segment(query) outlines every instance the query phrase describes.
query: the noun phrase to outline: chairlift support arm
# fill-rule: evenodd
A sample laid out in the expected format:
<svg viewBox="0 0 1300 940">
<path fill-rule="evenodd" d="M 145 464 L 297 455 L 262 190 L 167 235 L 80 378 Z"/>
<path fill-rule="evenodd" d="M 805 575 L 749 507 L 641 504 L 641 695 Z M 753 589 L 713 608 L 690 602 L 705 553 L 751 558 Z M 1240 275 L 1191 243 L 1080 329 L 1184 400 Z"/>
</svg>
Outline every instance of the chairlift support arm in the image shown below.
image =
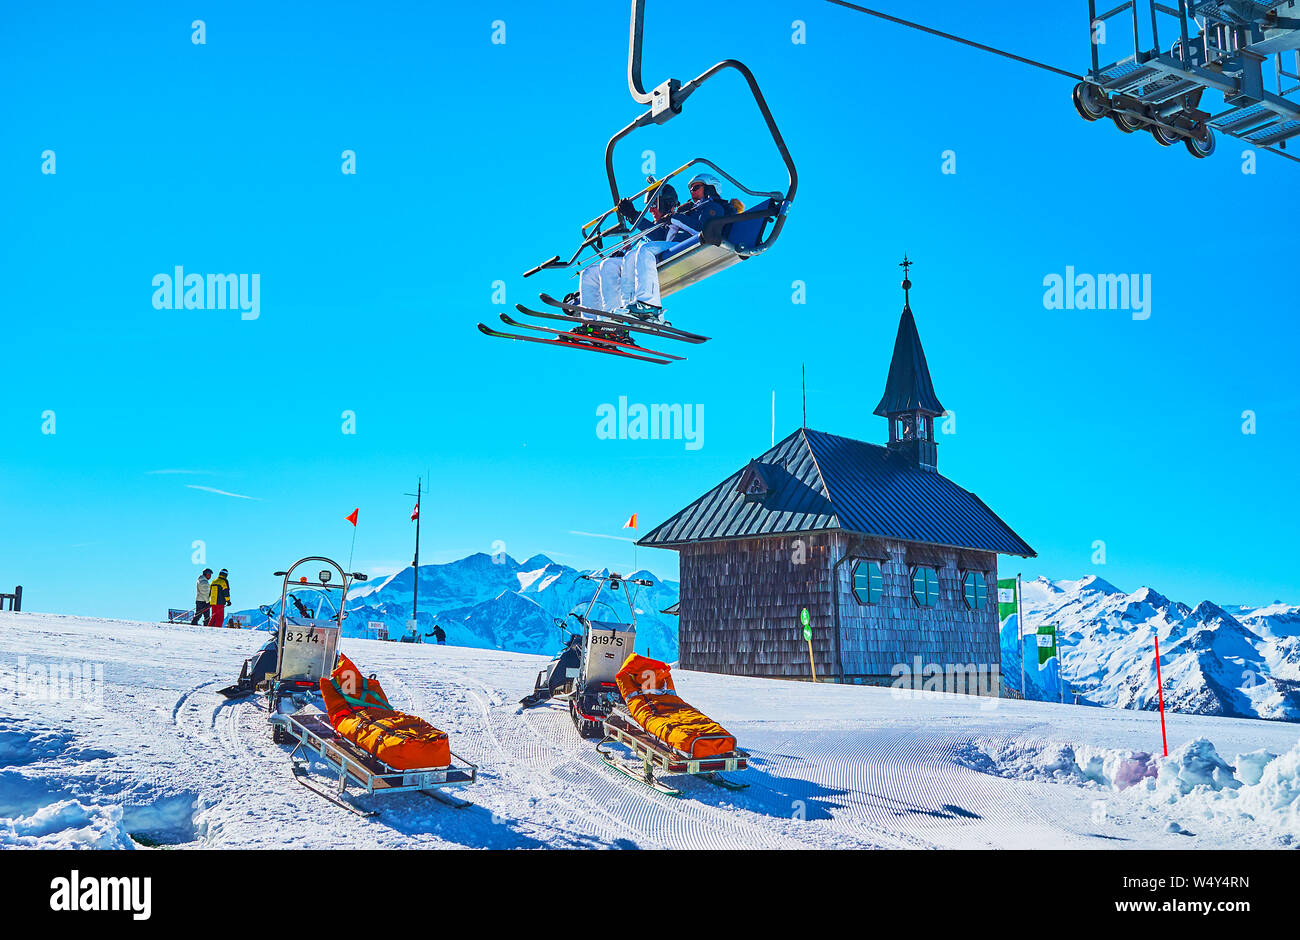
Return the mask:
<svg viewBox="0 0 1300 940">
<path fill-rule="evenodd" d="M 641 75 L 644 32 L 645 0 L 632 0 L 628 68 L 629 89 L 633 98 L 638 104 L 649 105 L 649 110 L 611 137 L 606 149 L 606 168 L 613 201 L 616 205 L 620 199 L 613 164 L 613 152 L 618 142 L 636 129 L 654 123 L 664 123 L 681 112 L 687 98 L 705 82 L 722 71 L 733 69 L 741 74 L 748 86 L 787 170 L 788 184 L 785 200 L 787 204 L 793 201 L 797 187 L 797 170 L 755 77 L 749 68 L 735 59 L 722 60 L 684 85 L 674 79 L 666 80 L 647 93 Z M 773 241 L 785 221 L 782 213 L 777 219 L 767 241 Z"/>
</svg>

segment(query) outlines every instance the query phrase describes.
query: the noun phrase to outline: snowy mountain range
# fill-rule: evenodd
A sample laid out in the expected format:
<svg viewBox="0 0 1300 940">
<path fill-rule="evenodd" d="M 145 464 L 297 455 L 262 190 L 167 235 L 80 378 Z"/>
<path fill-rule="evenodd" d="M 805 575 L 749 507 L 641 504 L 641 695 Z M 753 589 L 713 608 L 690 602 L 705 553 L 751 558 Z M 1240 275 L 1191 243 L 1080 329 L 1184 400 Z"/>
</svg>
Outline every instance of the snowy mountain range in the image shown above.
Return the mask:
<svg viewBox="0 0 1300 940">
<path fill-rule="evenodd" d="M 582 578 L 582 574 L 609 573 L 576 570 L 538 554 L 521 563 L 509 556 L 478 553 L 448 564 L 419 566 L 418 634 L 429 635 L 436 623 L 446 631 L 448 645 L 550 655 L 559 649 L 563 637 L 555 621 L 566 618 L 570 611 L 584 612 L 595 591 L 596 583 Z M 414 569 L 409 567 L 381 581 L 361 584 L 349 591 L 343 636 L 368 637 L 370 624 L 384 624 L 392 640 L 404 635 L 414 599 Z M 678 600 L 678 583 L 659 580 L 651 571 L 619 572 L 652 583 L 650 587 L 636 586 L 634 598 L 637 626 L 636 651 L 670 661 L 677 658 L 677 619 L 661 612 Z M 631 610 L 622 590 L 614 593 L 605 588 L 592 618 L 629 623 Z M 303 590 L 297 593 L 309 610 L 330 616 L 338 599 L 337 591 Z M 266 625 L 266 619 L 257 609 L 238 612 L 251 625 Z M 576 629 L 576 620 L 568 618 L 568 630 Z M 279 598 L 271 606 L 278 612 Z"/>
<path fill-rule="evenodd" d="M 1205 600 L 1192 609 L 1147 587 L 1128 594 L 1096 576 L 1076 581 L 1052 581 L 1041 577 L 1022 586 L 1028 627 L 1056 623 L 1066 682 L 1080 693 L 1080 702 L 1110 707 L 1151 710 L 1158 708 L 1154 637 L 1159 636 L 1166 708 L 1177 712 L 1234 717 L 1300 720 L 1300 608 L 1279 603 L 1259 608 L 1221 607 Z M 1014 630 L 1003 630 L 1003 679 L 1015 689 L 1020 685 L 1019 662 Z M 1031 672 L 1026 675 L 1029 699 L 1055 698 L 1055 684 Z"/>
<path fill-rule="evenodd" d="M 1150 710 L 1158 708 L 1153 637 L 1159 634 L 1166 709 L 1184 713 L 1300 721 L 1300 607 L 1277 603 L 1260 608 L 1222 607 L 1205 600 L 1193 609 L 1146 587 L 1128 594 L 1096 576 L 1075 581 L 1041 578 L 1023 583 L 1026 618 L 1031 629 L 1046 623 L 1057 623 L 1067 685 L 1079 692 L 1079 702 L 1108 707 Z M 596 586 L 579 571 L 539 554 L 520 563 L 509 556 L 478 553 L 448 564 L 420 566 L 418 633 L 428 635 L 436 622 L 447 632 L 448 645 L 551 655 L 563 638 L 554 621 L 584 610 Z M 413 569 L 407 568 L 381 581 L 363 583 L 349 593 L 344 636 L 365 637 L 370 624 L 383 623 L 392 639 L 402 636 L 411 613 Z M 661 613 L 679 600 L 679 585 L 643 570 L 627 575 L 652 581 L 652 587 L 636 589 L 637 651 L 671 662 L 678 656 L 677 617 Z M 1003 630 L 1002 672 L 1007 687 L 1020 691 L 1019 647 L 1013 630 Z M 1031 671 L 1026 675 L 1029 699 L 1055 701 L 1058 695 L 1054 672 Z M 594 618 L 628 622 L 628 601 L 605 590 Z M 309 608 L 331 610 L 338 592 L 325 601 L 323 592 L 300 593 Z M 265 624 L 266 618 L 256 610 L 239 612 L 252 624 Z"/>
</svg>

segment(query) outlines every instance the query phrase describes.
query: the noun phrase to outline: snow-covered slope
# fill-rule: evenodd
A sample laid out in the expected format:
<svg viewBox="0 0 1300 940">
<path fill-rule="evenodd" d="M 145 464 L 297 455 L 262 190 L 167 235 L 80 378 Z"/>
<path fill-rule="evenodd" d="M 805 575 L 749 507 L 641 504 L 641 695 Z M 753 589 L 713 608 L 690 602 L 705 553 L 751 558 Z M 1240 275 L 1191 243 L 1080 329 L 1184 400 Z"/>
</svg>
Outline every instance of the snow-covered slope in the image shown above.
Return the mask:
<svg viewBox="0 0 1300 940">
<path fill-rule="evenodd" d="M 415 795 L 357 798 L 381 816 L 359 819 L 299 786 L 289 770 L 289 748 L 271 742 L 265 714 L 252 699 L 231 702 L 216 694 L 262 638 L 249 632 L 0 612 L 0 845 L 126 847 L 148 843 L 189 847 L 471 847 L 838 848 L 893 847 L 1211 848 L 1296 845 L 1300 773 L 1296 727 L 1284 723 L 1179 715 L 1167 719 L 1171 759 L 1157 760 L 1161 726 L 1153 713 L 678 672 L 681 695 L 732 730 L 752 756 L 752 768 L 732 776 L 751 786 L 736 794 L 687 778 L 682 799 L 667 798 L 605 768 L 560 706 L 521 710 L 516 700 L 530 689 L 541 657 L 502 651 L 344 639 L 343 648 L 365 671 L 377 673 L 397 707 L 425 716 L 450 734 L 454 751 L 480 766 L 480 783 L 463 792 L 476 805 L 460 812 Z M 68 666 L 81 681 L 49 681 Z"/>
<path fill-rule="evenodd" d="M 421 565 L 419 570 L 418 615 L 419 633 L 429 634 L 436 622 L 446 631 L 448 644 L 484 649 L 497 649 L 531 653 L 554 653 L 563 640 L 555 622 L 574 610 L 583 611 L 594 592 L 595 583 L 579 578 L 584 573 L 537 554 L 521 563 L 507 555 L 491 556 L 480 552 L 446 565 Z M 414 569 L 408 567 L 381 581 L 362 583 L 349 593 L 344 636 L 366 636 L 369 623 L 384 623 L 391 639 L 404 634 L 414 598 Z M 636 587 L 637 650 L 671 662 L 677 658 L 677 618 L 659 613 L 678 600 L 678 584 L 659 580 L 652 572 L 642 570 L 625 575 L 654 582 L 651 587 Z M 623 622 L 630 620 L 627 602 L 605 591 L 592 617 Z M 303 592 L 300 599 L 314 611 L 324 592 Z M 266 624 L 266 618 L 256 610 L 238 612 L 252 625 Z M 337 601 L 337 592 L 332 592 L 326 611 Z M 266 600 L 278 612 L 279 598 Z"/>
<path fill-rule="evenodd" d="M 1029 625 L 1057 623 L 1066 680 L 1089 704 L 1147 710 L 1158 708 L 1153 637 L 1159 636 L 1166 708 L 1184 713 L 1291 720 L 1300 719 L 1300 617 L 1295 609 L 1277 605 L 1266 608 L 1222 608 L 1206 600 L 1192 609 L 1147 587 L 1128 594 L 1096 576 L 1076 581 L 1051 581 L 1043 577 L 1022 586 Z M 1019 687 L 1019 667 L 1014 636 L 1009 633 L 1003 637 L 1004 673 L 1009 684 Z M 1031 673 L 1028 677 L 1029 698 L 1048 697 Z"/>
</svg>

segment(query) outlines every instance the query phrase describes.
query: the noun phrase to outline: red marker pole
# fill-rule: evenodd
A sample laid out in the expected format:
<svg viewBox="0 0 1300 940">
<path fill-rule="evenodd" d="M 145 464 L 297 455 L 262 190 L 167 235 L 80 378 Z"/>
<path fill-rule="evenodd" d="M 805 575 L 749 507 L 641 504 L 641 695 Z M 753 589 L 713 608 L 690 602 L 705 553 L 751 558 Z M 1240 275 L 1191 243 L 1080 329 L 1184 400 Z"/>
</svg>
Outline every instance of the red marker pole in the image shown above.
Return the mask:
<svg viewBox="0 0 1300 940">
<path fill-rule="evenodd" d="M 1163 690 L 1161 675 L 1158 636 L 1155 636 L 1155 652 L 1160 713 L 1162 736 L 1162 744 L 1165 758 L 1168 756 L 1164 711 Z"/>
</svg>

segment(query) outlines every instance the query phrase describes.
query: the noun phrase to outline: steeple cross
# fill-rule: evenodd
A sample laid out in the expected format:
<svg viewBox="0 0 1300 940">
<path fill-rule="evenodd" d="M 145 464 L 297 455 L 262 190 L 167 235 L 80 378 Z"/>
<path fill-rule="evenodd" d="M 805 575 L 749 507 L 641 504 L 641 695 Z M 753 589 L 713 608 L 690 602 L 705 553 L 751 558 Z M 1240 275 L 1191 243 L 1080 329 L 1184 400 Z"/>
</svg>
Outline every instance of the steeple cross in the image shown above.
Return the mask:
<svg viewBox="0 0 1300 940">
<path fill-rule="evenodd" d="M 904 261 L 898 265 L 904 269 L 905 280 L 908 277 L 909 269 L 915 263 L 910 261 L 905 252 Z"/>
</svg>

